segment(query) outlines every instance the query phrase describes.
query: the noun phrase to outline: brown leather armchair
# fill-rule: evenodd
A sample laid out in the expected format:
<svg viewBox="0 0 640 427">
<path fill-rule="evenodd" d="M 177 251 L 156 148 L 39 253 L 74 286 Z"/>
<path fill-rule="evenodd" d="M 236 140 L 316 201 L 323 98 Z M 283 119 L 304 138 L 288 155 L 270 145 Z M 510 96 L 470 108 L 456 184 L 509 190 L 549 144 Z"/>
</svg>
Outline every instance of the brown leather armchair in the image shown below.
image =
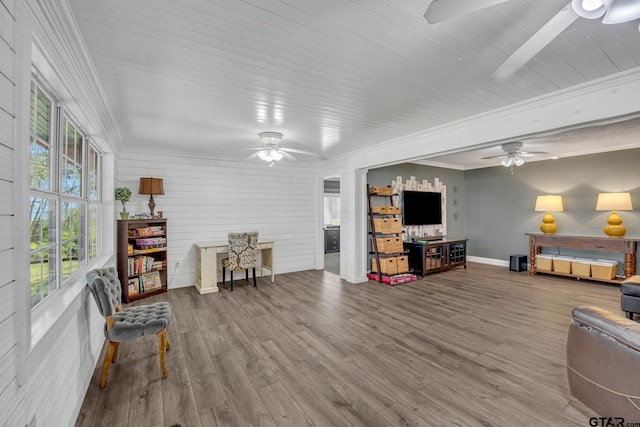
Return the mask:
<svg viewBox="0 0 640 427">
<path fill-rule="evenodd" d="M 640 422 L 640 382 L 637 375 L 640 370 L 640 324 L 624 317 L 599 308 L 582 306 L 572 309 L 573 321 L 569 328 L 566 352 L 568 381 L 571 394 L 602 417 L 623 417 L 625 422 Z"/>
</svg>

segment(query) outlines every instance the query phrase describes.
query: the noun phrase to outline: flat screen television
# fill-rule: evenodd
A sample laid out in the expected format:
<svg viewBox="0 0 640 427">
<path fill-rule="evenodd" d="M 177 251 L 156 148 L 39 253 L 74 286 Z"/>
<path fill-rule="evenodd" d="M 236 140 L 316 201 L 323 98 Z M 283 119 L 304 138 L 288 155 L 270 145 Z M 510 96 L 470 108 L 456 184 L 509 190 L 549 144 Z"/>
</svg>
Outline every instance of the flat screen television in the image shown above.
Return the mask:
<svg viewBox="0 0 640 427">
<path fill-rule="evenodd" d="M 403 225 L 442 225 L 442 196 L 440 192 L 408 191 L 403 191 Z"/>
</svg>

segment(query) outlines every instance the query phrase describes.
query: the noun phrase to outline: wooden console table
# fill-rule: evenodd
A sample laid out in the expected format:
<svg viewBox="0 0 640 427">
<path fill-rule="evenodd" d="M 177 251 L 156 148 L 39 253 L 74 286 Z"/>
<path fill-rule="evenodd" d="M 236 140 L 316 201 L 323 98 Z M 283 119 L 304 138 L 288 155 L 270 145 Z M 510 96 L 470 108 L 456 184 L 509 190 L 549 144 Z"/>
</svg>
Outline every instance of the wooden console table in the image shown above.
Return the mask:
<svg viewBox="0 0 640 427">
<path fill-rule="evenodd" d="M 640 239 L 615 238 L 601 237 L 569 236 L 550 234 L 541 234 L 525 233 L 529 236 L 530 252 L 530 274 L 537 274 L 536 267 L 535 256 L 541 253 L 541 247 L 547 247 L 566 248 L 583 250 L 607 252 L 612 253 L 624 253 L 625 257 L 624 272 L 626 277 L 630 277 L 636 274 L 637 258 L 637 245 Z M 585 279 L 614 283 L 621 283 L 620 279 L 607 280 L 590 277 L 585 277 Z M 561 273 L 544 271 L 545 274 L 553 274 L 567 276 L 571 275 Z"/>
<path fill-rule="evenodd" d="M 202 243 L 196 244 L 196 281 L 195 286 L 200 294 L 204 294 L 218 292 L 218 255 L 227 255 L 229 248 L 228 242 L 221 242 L 217 243 Z M 263 276 L 263 270 L 265 268 L 271 272 L 271 281 L 274 282 L 275 278 L 273 263 L 273 253 L 274 241 L 258 241 L 258 251 L 261 253 L 260 276 Z"/>
</svg>

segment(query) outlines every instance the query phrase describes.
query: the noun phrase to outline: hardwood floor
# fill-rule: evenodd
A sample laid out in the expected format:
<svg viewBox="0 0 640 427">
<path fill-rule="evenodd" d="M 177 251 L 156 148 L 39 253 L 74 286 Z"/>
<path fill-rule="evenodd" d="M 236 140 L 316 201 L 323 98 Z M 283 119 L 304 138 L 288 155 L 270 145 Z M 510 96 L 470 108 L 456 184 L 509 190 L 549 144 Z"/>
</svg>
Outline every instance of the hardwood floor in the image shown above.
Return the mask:
<svg viewBox="0 0 640 427">
<path fill-rule="evenodd" d="M 173 348 L 166 354 L 170 377 L 162 380 L 158 360 L 158 341 L 156 336 L 121 344 L 118 362 L 111 368 L 107 389 L 99 389 L 100 359 L 75 426 L 445 426 L 512 426 L 516 425 L 587 426 L 594 413 L 570 396 L 566 379 L 565 344 L 573 306 L 593 305 L 621 313 L 619 286 L 511 271 L 506 268 L 470 263 L 467 270 L 460 268 L 394 287 L 374 283 L 350 284 L 320 270 L 276 275 L 276 284 L 260 279 L 256 289 L 241 279 L 232 294 L 226 288 L 217 294 L 199 295 L 194 287 L 173 290 L 143 302 L 170 301 L 176 319 L 168 334 Z"/>
</svg>

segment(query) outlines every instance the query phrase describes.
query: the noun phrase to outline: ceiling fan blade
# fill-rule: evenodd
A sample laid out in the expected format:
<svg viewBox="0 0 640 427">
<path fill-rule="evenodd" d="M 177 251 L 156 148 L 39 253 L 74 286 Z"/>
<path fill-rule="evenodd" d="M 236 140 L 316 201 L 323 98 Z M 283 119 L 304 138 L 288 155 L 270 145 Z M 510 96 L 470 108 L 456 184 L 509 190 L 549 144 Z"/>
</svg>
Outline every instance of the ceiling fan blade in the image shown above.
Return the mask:
<svg viewBox="0 0 640 427">
<path fill-rule="evenodd" d="M 503 63 L 492 73 L 492 77 L 507 78 L 511 76 L 529 61 L 549 43 L 559 35 L 574 22 L 579 17 L 573 9 L 570 2 L 557 14 L 519 48 Z"/>
<path fill-rule="evenodd" d="M 526 152 L 522 152 L 516 153 L 523 157 L 540 156 L 550 155 L 549 154 L 548 152 L 536 151 L 528 151 Z"/>
<path fill-rule="evenodd" d="M 612 3 L 608 9 L 602 21 L 603 24 L 613 24 L 631 21 L 640 18 L 640 2 L 637 0 L 629 0 L 621 1 L 619 0 Z"/>
<path fill-rule="evenodd" d="M 429 5 L 423 17 L 431 24 L 439 22 L 459 16 L 464 14 L 469 13 L 494 5 L 507 1 L 508 0 L 433 0 Z"/>
<path fill-rule="evenodd" d="M 508 154 L 500 154 L 502 155 L 497 155 L 485 157 L 481 158 L 481 160 L 484 160 L 493 159 L 505 157 Z"/>
<path fill-rule="evenodd" d="M 301 150 L 289 148 L 281 148 L 282 151 L 308 155 L 319 157 L 320 156 L 319 154 L 314 152 Z"/>
<path fill-rule="evenodd" d="M 260 152 L 257 152 L 253 154 L 248 157 L 247 156 L 247 160 L 256 158 L 258 157 L 258 153 Z"/>
<path fill-rule="evenodd" d="M 280 152 L 283 154 L 284 158 L 288 159 L 289 160 L 297 161 L 298 159 L 293 156 L 285 151 L 281 150 Z"/>
</svg>

